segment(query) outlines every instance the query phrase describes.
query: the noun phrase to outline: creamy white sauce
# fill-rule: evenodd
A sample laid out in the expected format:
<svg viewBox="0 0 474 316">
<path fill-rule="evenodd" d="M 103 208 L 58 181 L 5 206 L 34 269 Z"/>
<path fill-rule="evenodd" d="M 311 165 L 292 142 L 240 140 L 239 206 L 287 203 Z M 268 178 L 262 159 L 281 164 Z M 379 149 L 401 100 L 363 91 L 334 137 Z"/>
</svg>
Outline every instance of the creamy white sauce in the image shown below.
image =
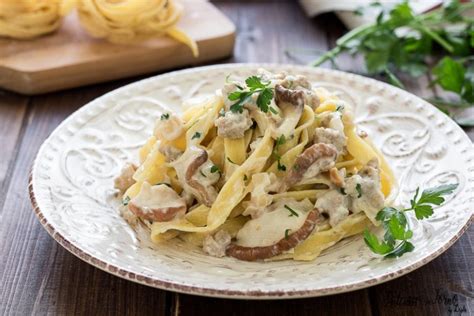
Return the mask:
<svg viewBox="0 0 474 316">
<path fill-rule="evenodd" d="M 166 185 L 157 185 L 151 186 L 148 182 L 144 182 L 138 195 L 129 202 L 132 203 L 143 211 L 144 214 L 148 214 L 152 213 L 157 209 L 164 209 L 177 207 L 181 207 L 185 206 L 184 200 L 171 188 Z"/>
<path fill-rule="evenodd" d="M 259 217 L 248 221 L 237 234 L 237 245 L 248 247 L 263 247 L 275 244 L 285 237 L 285 231 L 289 230 L 288 233 L 289 235 L 295 232 L 302 227 L 307 217 L 308 213 L 312 208 L 312 203 L 307 200 L 298 202 L 293 199 L 285 199 L 268 206 L 272 210 L 265 213 Z M 293 215 L 289 210 L 284 207 L 288 206 L 298 214 L 298 216 Z"/>
</svg>

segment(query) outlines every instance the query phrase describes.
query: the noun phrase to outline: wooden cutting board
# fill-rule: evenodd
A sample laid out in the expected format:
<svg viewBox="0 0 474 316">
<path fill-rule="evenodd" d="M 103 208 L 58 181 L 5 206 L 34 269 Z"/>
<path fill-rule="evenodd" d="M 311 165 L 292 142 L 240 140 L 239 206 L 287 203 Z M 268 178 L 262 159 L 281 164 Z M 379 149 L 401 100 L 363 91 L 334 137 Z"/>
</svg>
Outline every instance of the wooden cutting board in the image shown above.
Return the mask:
<svg viewBox="0 0 474 316">
<path fill-rule="evenodd" d="M 68 16 L 59 30 L 55 33 L 36 39 L 27 41 L 0 39 L 0 87 L 25 94 L 37 94 L 90 84 L 187 65 L 191 65 L 221 58 L 231 55 L 235 37 L 235 27 L 231 21 L 211 4 L 205 1 L 187 0 L 182 1 L 185 11 L 178 25 L 197 42 L 199 49 L 199 57 L 195 58 L 188 47 L 167 36 L 132 45 L 119 45 L 92 38 L 82 29 L 75 14 Z"/>
</svg>

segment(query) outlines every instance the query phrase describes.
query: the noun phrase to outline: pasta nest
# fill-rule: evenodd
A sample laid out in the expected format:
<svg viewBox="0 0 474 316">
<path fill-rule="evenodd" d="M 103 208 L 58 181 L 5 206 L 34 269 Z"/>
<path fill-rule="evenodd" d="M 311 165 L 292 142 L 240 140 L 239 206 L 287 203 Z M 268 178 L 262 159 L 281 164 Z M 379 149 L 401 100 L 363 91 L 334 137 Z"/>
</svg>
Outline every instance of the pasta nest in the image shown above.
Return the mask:
<svg viewBox="0 0 474 316">
<path fill-rule="evenodd" d="M 28 39 L 50 33 L 58 29 L 61 24 L 61 0 L 0 0 L 0 36 L 22 39 Z"/>
</svg>

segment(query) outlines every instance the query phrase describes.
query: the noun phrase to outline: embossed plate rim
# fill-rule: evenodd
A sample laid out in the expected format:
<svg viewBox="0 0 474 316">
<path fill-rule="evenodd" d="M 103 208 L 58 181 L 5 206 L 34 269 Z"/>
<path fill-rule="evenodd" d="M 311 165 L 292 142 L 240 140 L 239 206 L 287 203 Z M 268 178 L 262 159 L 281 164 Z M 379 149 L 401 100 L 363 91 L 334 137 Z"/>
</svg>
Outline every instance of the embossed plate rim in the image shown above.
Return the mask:
<svg viewBox="0 0 474 316">
<path fill-rule="evenodd" d="M 41 154 L 48 143 L 60 130 L 78 115 L 86 111 L 89 104 L 94 104 L 104 99 L 139 86 L 158 77 L 172 77 L 183 74 L 190 74 L 208 70 L 217 70 L 221 68 L 255 68 L 262 67 L 295 69 L 295 71 L 317 71 L 313 68 L 302 66 L 282 64 L 247 63 L 242 64 L 225 64 L 208 66 L 176 71 L 145 79 L 125 86 L 110 92 L 96 99 L 74 112 L 59 125 L 44 142 L 40 148 L 33 164 L 29 184 L 29 192 L 32 205 L 36 215 L 49 234 L 61 245 L 80 259 L 100 269 L 117 276 L 138 283 L 154 287 L 183 293 L 207 296 L 229 298 L 262 299 L 298 298 L 320 296 L 346 292 L 361 289 L 397 278 L 418 268 L 436 258 L 449 248 L 468 228 L 474 219 L 472 214 L 454 236 L 448 241 L 441 245 L 434 251 L 425 255 L 417 261 L 406 267 L 393 272 L 351 283 L 321 289 L 289 290 L 272 290 L 268 291 L 262 290 L 228 290 L 216 289 L 211 286 L 194 286 L 160 279 L 144 273 L 139 275 L 126 269 L 119 267 L 95 257 L 59 233 L 44 215 L 40 207 L 35 194 L 35 174 Z M 438 114 L 445 115 L 430 104 L 407 92 L 370 78 L 329 69 L 317 69 L 322 73 L 326 72 L 353 80 L 357 80 L 401 93 L 438 112 Z M 453 126 L 472 147 L 472 143 L 462 129 L 446 116 L 446 118 Z"/>
</svg>

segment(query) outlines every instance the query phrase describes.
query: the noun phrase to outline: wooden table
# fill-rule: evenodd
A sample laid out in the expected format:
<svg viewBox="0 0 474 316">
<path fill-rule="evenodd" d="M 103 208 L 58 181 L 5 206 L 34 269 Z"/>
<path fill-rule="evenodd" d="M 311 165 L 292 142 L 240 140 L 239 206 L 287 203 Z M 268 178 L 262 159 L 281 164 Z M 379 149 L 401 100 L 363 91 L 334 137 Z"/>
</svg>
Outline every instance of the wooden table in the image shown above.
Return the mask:
<svg viewBox="0 0 474 316">
<path fill-rule="evenodd" d="M 458 242 L 445 253 L 417 271 L 393 281 L 370 288 L 350 293 L 319 298 L 281 301 L 240 301 L 206 298 L 177 294 L 136 284 L 108 274 L 83 262 L 59 246 L 40 225 L 31 208 L 27 190 L 28 173 L 39 146 L 61 121 L 84 104 L 105 93 L 141 78 L 133 78 L 114 82 L 32 97 L 28 97 L 0 91 L 0 315 L 84 314 L 137 315 L 145 314 L 164 315 L 389 315 L 466 315 L 474 313 L 473 284 L 474 259 L 473 250 L 474 227 L 470 228 Z M 311 20 L 306 17 L 295 1 L 229 1 L 215 2 L 237 25 L 238 33 L 234 57 L 221 62 L 256 62 L 301 63 L 311 59 L 307 51 L 296 59 L 287 55 L 285 51 L 289 47 L 308 50 L 325 50 L 333 45 L 335 39 L 346 31 L 334 15 L 325 15 Z M 425 89 L 426 79 L 410 82 L 410 91 L 422 96 L 433 93 Z M 363 68 L 360 61 L 344 58 L 340 63 L 344 70 L 359 71 Z M 474 138 L 473 129 L 467 132 Z"/>
</svg>

